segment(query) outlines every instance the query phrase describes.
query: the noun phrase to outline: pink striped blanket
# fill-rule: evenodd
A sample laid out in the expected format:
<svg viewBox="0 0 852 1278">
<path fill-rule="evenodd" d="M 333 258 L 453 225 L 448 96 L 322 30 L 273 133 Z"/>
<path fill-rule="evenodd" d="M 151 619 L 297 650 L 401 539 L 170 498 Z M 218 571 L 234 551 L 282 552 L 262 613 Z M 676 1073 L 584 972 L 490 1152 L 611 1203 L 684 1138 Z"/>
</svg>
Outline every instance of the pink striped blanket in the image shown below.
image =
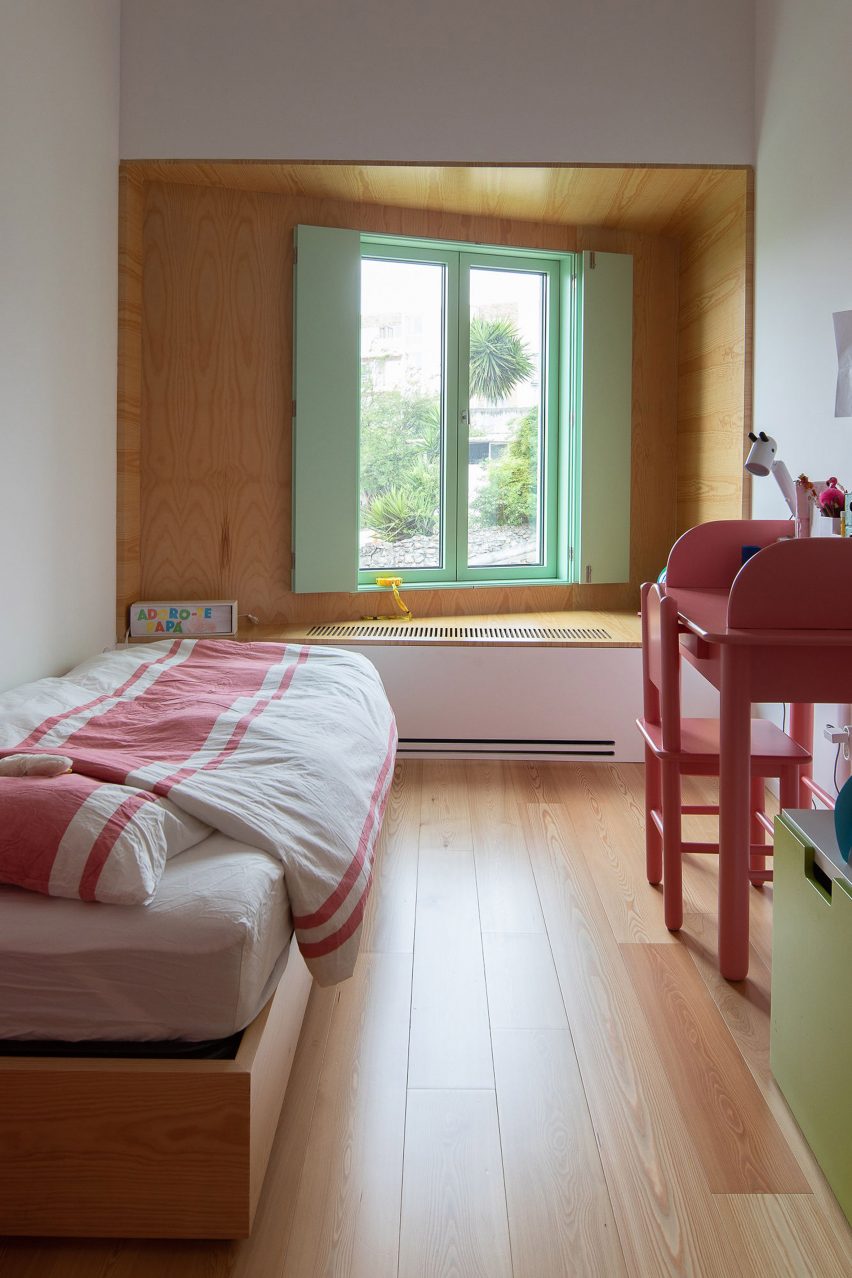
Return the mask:
<svg viewBox="0 0 852 1278">
<path fill-rule="evenodd" d="M 70 756 L 76 773 L 149 791 L 227 835 L 271 853 L 282 861 L 297 940 L 310 970 L 321 985 L 333 984 L 351 975 L 359 945 L 362 920 L 372 880 L 373 854 L 391 781 L 397 741 L 395 720 L 374 667 L 361 656 L 338 649 L 177 639 L 117 650 L 87 662 L 60 680 L 41 680 L 4 705 L 0 714 L 0 753 L 47 752 Z"/>
</svg>

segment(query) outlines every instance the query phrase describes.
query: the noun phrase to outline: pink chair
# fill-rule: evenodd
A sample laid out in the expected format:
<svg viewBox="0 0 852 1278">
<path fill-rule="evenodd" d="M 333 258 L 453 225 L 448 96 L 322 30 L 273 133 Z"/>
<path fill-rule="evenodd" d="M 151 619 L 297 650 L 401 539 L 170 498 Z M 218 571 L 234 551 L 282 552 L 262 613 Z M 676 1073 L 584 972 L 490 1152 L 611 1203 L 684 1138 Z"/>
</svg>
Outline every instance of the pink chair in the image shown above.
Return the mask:
<svg viewBox="0 0 852 1278">
<path fill-rule="evenodd" d="M 685 775 L 719 776 L 719 719 L 681 718 L 679 629 L 676 603 L 657 584 L 642 585 L 643 686 L 644 717 L 636 722 L 645 740 L 646 871 L 649 883 L 663 882 L 665 924 L 669 930 L 679 930 L 683 922 L 682 859 L 683 853 L 718 853 L 718 842 L 683 841 L 681 817 L 685 814 L 718 814 L 718 805 L 683 805 L 681 795 L 681 778 Z M 766 865 L 766 854 L 773 849 L 764 841 L 767 833 L 771 836 L 774 830 L 764 811 L 765 778 L 779 778 L 782 807 L 798 807 L 799 771 L 810 763 L 812 755 L 768 720 L 751 719 L 751 743 L 752 842 L 750 846 L 749 877 L 753 884 L 770 881 L 773 873 Z"/>
</svg>

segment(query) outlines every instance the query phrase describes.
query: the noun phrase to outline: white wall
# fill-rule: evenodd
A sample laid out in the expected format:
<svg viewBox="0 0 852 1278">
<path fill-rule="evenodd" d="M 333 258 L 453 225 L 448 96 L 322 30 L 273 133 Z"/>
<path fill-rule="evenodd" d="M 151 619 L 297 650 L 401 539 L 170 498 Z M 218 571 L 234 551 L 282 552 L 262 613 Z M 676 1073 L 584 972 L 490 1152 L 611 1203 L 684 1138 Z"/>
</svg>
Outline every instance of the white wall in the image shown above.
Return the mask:
<svg viewBox="0 0 852 1278">
<path fill-rule="evenodd" d="M 123 158 L 232 158 L 522 162 L 751 163 L 753 159 L 753 0 L 443 0 L 123 0 L 121 150 Z"/>
<path fill-rule="evenodd" d="M 795 478 L 802 470 L 817 479 L 836 473 L 847 487 L 852 485 L 852 420 L 833 417 L 837 365 L 831 312 L 852 307 L 852 80 L 852 5 L 846 0 L 758 0 L 756 62 L 756 147 L 755 425 L 779 438 L 779 451 Z M 771 479 L 753 483 L 753 513 L 758 517 L 784 517 L 787 510 Z M 816 776 L 828 787 L 835 751 L 818 741 Z M 817 731 L 835 713 L 832 706 L 817 714 Z"/>
<path fill-rule="evenodd" d="M 114 633 L 117 211 L 119 0 L 4 0 L 0 12 L 0 523 L 2 614 L 0 621 L 0 689 L 63 669 L 110 642 Z"/>
</svg>

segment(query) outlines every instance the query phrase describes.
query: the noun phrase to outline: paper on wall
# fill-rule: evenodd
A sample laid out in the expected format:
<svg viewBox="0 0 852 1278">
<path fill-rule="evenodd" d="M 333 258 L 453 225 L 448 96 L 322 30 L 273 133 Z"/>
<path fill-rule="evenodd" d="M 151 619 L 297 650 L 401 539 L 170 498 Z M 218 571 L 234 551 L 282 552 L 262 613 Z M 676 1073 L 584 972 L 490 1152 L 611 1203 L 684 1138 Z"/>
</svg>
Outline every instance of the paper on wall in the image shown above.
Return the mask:
<svg viewBox="0 0 852 1278">
<path fill-rule="evenodd" d="M 834 417 L 852 417 L 852 309 L 833 313 L 834 326 L 838 358 L 838 376 Z"/>
</svg>

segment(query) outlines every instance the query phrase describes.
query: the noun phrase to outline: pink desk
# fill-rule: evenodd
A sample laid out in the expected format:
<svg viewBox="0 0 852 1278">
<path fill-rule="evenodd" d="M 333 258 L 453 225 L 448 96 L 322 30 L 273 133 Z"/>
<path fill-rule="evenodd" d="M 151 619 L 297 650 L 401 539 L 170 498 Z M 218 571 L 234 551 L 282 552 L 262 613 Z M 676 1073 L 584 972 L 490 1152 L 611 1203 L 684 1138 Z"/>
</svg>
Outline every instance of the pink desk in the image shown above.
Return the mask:
<svg viewBox="0 0 852 1278">
<path fill-rule="evenodd" d="M 749 963 L 748 930 L 749 899 L 748 852 L 750 837 L 750 721 L 753 702 L 791 702 L 790 734 L 810 751 L 813 737 L 813 703 L 852 701 L 852 539 L 820 538 L 778 542 L 793 531 L 791 521 L 724 521 L 697 526 L 682 536 L 669 553 L 665 592 L 676 599 L 683 631 L 681 642 L 682 655 L 720 690 L 719 964 L 722 975 L 732 981 L 746 978 Z M 802 773 L 801 793 L 781 793 L 781 807 L 810 807 L 809 768 Z M 741 567 L 742 545 L 765 547 Z"/>
</svg>

